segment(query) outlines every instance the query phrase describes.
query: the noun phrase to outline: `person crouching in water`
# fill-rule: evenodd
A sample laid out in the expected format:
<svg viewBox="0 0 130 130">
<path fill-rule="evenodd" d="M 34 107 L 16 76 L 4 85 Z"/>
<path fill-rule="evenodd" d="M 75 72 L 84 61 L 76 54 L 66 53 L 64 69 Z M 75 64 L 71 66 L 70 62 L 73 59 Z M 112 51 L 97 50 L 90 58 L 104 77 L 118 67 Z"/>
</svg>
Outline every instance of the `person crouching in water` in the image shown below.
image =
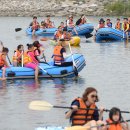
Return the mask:
<svg viewBox="0 0 130 130">
<path fill-rule="evenodd" d="M 28 49 L 24 54 L 24 66 L 30 68 L 34 69 L 35 71 L 35 80 L 39 79 L 38 78 L 39 69 L 38 65 L 39 63 L 36 59 L 34 53 L 34 45 L 32 44 L 27 44 L 28 48 Z"/>
<path fill-rule="evenodd" d="M 66 43 L 64 39 L 61 39 L 57 42 L 59 43 L 55 46 L 53 54 L 52 58 L 53 56 L 54 59 L 54 65 L 57 66 L 62 66 L 60 67 L 67 66 L 72 66 L 73 64 L 73 62 L 65 62 L 65 57 L 66 59 L 69 55 L 66 54 L 66 50 L 65 50 L 64 46 L 66 46 Z"/>
<path fill-rule="evenodd" d="M 123 121 L 125 122 L 122 123 L 123 120 L 120 109 L 115 107 L 114 107 L 110 110 L 109 115 L 109 119 L 108 119 L 105 121 L 109 124 L 110 123 L 114 123 L 110 125 L 108 125 L 106 126 L 106 130 L 129 130 L 129 126 L 127 122 Z"/>
<path fill-rule="evenodd" d="M 17 50 L 14 51 L 13 62 L 13 66 L 22 66 L 22 57 L 24 50 L 23 44 L 22 46 L 21 44 L 17 46 Z"/>
<path fill-rule="evenodd" d="M 6 72 L 6 68 L 9 67 L 9 66 L 6 60 L 6 57 L 9 51 L 8 48 L 4 47 L 3 48 L 3 49 L 1 53 L 0 54 L 0 68 L 2 71 L 2 78 L 0 78 L 0 80 L 6 80 L 6 76 L 5 78 Z"/>
</svg>

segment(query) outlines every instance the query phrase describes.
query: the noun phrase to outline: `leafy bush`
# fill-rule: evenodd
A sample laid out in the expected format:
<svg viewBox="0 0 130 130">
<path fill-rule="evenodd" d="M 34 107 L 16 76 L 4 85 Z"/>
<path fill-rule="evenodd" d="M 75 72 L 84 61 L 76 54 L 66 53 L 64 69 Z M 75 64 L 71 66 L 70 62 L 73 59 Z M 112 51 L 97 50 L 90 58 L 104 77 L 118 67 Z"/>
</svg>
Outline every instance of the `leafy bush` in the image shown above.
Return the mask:
<svg viewBox="0 0 130 130">
<path fill-rule="evenodd" d="M 106 4 L 105 7 L 106 10 L 108 14 L 113 15 L 128 16 L 130 16 L 130 0 L 125 0 L 121 1 L 123 0 L 119 0 L 110 4 Z"/>
</svg>

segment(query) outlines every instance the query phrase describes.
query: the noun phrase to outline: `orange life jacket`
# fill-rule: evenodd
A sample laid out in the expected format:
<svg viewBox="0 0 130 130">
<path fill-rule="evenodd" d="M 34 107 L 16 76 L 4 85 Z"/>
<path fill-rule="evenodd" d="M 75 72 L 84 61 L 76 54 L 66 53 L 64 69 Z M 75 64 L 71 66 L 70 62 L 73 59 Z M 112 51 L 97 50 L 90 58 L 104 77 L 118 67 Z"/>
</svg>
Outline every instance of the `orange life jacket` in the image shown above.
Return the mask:
<svg viewBox="0 0 130 130">
<path fill-rule="evenodd" d="M 25 64 L 29 63 L 33 61 L 32 59 L 28 54 L 29 51 L 26 51 L 24 54 L 23 63 Z"/>
<path fill-rule="evenodd" d="M 3 58 L 2 59 L 2 55 L 5 55 L 1 53 L 0 56 L 0 66 L 6 65 L 5 64 L 5 62 Z"/>
<path fill-rule="evenodd" d="M 118 22 L 118 24 L 117 22 L 115 28 L 119 30 L 121 29 L 121 23 Z"/>
<path fill-rule="evenodd" d="M 37 22 L 33 22 L 32 25 L 32 29 L 38 29 L 39 27 L 39 23 Z"/>
<path fill-rule="evenodd" d="M 87 123 L 89 121 L 93 119 L 94 110 L 86 110 L 78 109 L 80 110 L 76 111 L 76 113 L 74 113 L 73 117 L 72 115 L 72 125 L 83 125 Z M 80 107 L 81 108 L 82 108 L 86 109 L 87 107 L 85 103 L 82 98 L 76 98 L 75 100 L 79 101 Z M 96 107 L 95 103 L 94 105 L 93 103 L 89 108 L 95 109 Z"/>
<path fill-rule="evenodd" d="M 122 127 L 120 123 L 116 124 L 109 125 L 109 126 L 108 130 L 122 130 Z M 111 123 L 113 122 L 109 119 L 105 122 L 110 123 Z"/>
<path fill-rule="evenodd" d="M 16 52 L 17 53 L 16 57 L 14 54 L 13 58 L 13 61 L 18 61 L 16 62 L 21 63 L 21 58 L 17 59 L 19 56 L 20 58 L 20 56 L 22 52 L 19 52 L 17 49 L 14 53 Z"/>
<path fill-rule="evenodd" d="M 63 35 L 61 32 L 57 31 L 55 35 L 56 39 L 58 39 L 62 38 L 62 34 Z"/>
<path fill-rule="evenodd" d="M 99 28 L 104 28 L 105 26 L 105 24 L 103 23 L 101 24 L 99 24 Z"/>
<path fill-rule="evenodd" d="M 61 46 L 56 46 L 54 49 L 53 56 L 55 63 L 62 63 L 64 60 L 63 55 L 60 53 L 62 48 L 64 47 Z"/>
</svg>

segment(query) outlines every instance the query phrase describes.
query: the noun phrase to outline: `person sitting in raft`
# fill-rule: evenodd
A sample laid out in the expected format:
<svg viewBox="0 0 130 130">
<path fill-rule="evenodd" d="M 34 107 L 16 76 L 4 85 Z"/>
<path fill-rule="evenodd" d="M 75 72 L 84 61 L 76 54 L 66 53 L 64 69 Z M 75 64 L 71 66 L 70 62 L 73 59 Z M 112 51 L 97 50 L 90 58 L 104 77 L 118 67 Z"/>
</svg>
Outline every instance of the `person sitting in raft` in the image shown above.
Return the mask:
<svg viewBox="0 0 130 130">
<path fill-rule="evenodd" d="M 68 28 L 72 28 L 76 34 L 77 36 L 78 34 L 78 33 L 75 27 L 75 25 L 73 21 L 73 17 L 74 16 L 70 15 L 68 20 L 66 21 L 67 27 Z"/>
<path fill-rule="evenodd" d="M 43 54 L 44 50 L 45 49 L 40 47 L 43 46 L 38 42 L 40 41 L 35 41 L 33 42 L 34 48 L 34 54 L 35 58 L 38 62 L 42 62 L 40 60 L 40 56 Z"/>
<path fill-rule="evenodd" d="M 59 26 L 57 31 L 55 32 L 54 36 L 54 40 L 57 40 L 63 38 L 63 31 L 61 27 L 62 26 Z"/>
<path fill-rule="evenodd" d="M 17 50 L 14 51 L 13 60 L 13 66 L 22 66 L 22 57 L 24 50 L 23 44 L 22 46 L 21 44 L 17 46 Z"/>
<path fill-rule="evenodd" d="M 34 52 L 34 45 L 32 44 L 27 44 L 28 48 L 28 49 L 24 54 L 24 66 L 30 68 L 34 69 L 35 71 L 35 78 L 37 81 L 38 77 L 39 68 L 38 65 L 39 63 L 35 57 Z"/>
<path fill-rule="evenodd" d="M 51 20 L 50 19 L 50 15 L 47 15 L 47 17 L 45 21 L 46 25 L 46 28 L 49 28 Z"/>
<path fill-rule="evenodd" d="M 103 130 L 129 130 L 130 128 L 127 122 L 125 122 L 122 117 L 121 112 L 119 108 L 114 107 L 110 110 L 109 115 L 109 117 L 106 121 L 106 123 L 115 123 L 111 125 L 106 125 L 105 129 Z M 120 122 L 124 121 L 123 123 Z"/>
<path fill-rule="evenodd" d="M 97 121 L 102 122 L 98 120 L 102 120 L 103 116 L 103 109 L 105 109 L 101 107 L 98 113 L 98 109 L 95 103 L 98 102 L 98 98 L 97 91 L 96 89 L 92 87 L 87 87 L 89 88 L 86 88 L 82 96 L 77 98 L 72 101 L 71 106 L 72 109 L 68 110 L 70 111 L 67 111 L 65 115 L 66 119 L 70 119 L 71 124 L 72 126 L 81 125 L 89 126 L 89 125 L 91 122 L 96 121 L 98 123 Z M 83 110 L 79 108 L 84 108 L 84 109 L 88 108 L 88 110 Z M 93 110 L 89 110 L 89 108 L 91 109 L 95 109 Z"/>
<path fill-rule="evenodd" d="M 96 31 L 101 28 L 104 28 L 105 26 L 105 22 L 103 18 L 102 17 L 99 21 L 98 27 L 97 27 Z"/>
<path fill-rule="evenodd" d="M 45 29 L 46 29 L 46 25 L 45 21 L 42 21 L 40 27 L 40 28 Z"/>
<path fill-rule="evenodd" d="M 86 23 L 86 18 L 84 14 L 82 14 L 80 18 L 80 19 L 77 20 L 76 25 L 81 25 Z"/>
<path fill-rule="evenodd" d="M 112 23 L 110 19 L 107 19 L 106 22 L 106 27 L 108 27 L 112 28 Z"/>
<path fill-rule="evenodd" d="M 37 17 L 35 15 L 33 18 L 33 22 L 31 22 L 29 26 L 31 26 L 32 30 L 32 34 L 34 35 L 35 34 L 35 30 L 36 32 L 39 28 L 40 27 L 38 22 L 37 21 Z"/>
<path fill-rule="evenodd" d="M 128 22 L 128 18 L 124 18 L 124 20 L 122 24 L 122 28 L 124 32 L 127 36 L 127 40 L 129 38 L 128 34 L 129 26 Z"/>
<path fill-rule="evenodd" d="M 117 20 L 115 27 L 115 29 L 120 30 L 121 30 L 122 26 L 122 23 L 121 23 L 119 18 L 117 18 L 116 22 Z"/>
<path fill-rule="evenodd" d="M 55 27 L 53 22 L 51 20 L 48 25 L 48 28 L 54 28 Z"/>
<path fill-rule="evenodd" d="M 4 47 L 3 46 L 2 52 L 0 54 L 0 68 L 2 71 L 2 78 L 1 76 L 0 80 L 6 80 L 5 73 L 6 75 L 6 68 L 9 67 L 7 60 L 6 62 L 6 57 L 9 51 L 8 48 Z"/>
<path fill-rule="evenodd" d="M 54 65 L 57 66 L 63 67 L 66 66 L 72 66 L 73 64 L 73 62 L 66 62 L 63 60 L 69 56 L 69 55 L 66 54 L 66 50 L 65 50 L 64 46 L 66 46 L 66 43 L 64 39 L 60 39 L 58 42 L 58 43 L 55 47 L 54 49 L 53 56 L 52 56 L 54 60 Z"/>
</svg>

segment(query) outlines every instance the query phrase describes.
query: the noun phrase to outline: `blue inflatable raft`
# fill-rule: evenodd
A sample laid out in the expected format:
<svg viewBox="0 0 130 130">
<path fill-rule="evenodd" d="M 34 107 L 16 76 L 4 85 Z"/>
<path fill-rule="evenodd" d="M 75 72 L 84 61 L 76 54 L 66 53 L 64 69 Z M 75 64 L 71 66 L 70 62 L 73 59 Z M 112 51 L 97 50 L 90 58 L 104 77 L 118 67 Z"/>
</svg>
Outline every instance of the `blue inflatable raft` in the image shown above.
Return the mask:
<svg viewBox="0 0 130 130">
<path fill-rule="evenodd" d="M 35 33 L 35 35 L 42 36 L 53 36 L 54 34 L 57 30 L 57 28 L 48 28 L 46 29 L 38 29 Z M 26 29 L 26 33 L 29 35 L 32 35 L 32 31 L 31 27 L 30 27 Z"/>
<path fill-rule="evenodd" d="M 80 26 L 75 26 L 76 30 L 78 33 L 78 35 L 84 35 L 91 34 L 93 32 L 94 28 L 94 26 L 93 25 L 88 23 L 89 24 L 78 25 Z M 49 28 L 47 29 L 40 29 L 35 32 L 35 35 L 42 36 L 53 36 L 54 34 L 57 30 L 57 28 Z M 26 29 L 26 33 L 29 35 L 32 35 L 32 31 L 31 27 L 30 27 Z M 76 35 L 75 31 L 71 28 L 68 28 L 68 30 L 71 30 L 73 35 Z"/>
<path fill-rule="evenodd" d="M 103 40 L 110 41 L 120 41 L 126 39 L 126 35 L 123 31 L 111 28 L 101 28 L 97 31 L 96 36 L 96 41 L 99 42 Z"/>
<path fill-rule="evenodd" d="M 40 70 L 39 77 L 44 78 L 44 77 L 47 78 L 58 78 L 69 77 L 73 77 L 75 76 L 73 68 L 73 66 L 63 67 L 54 66 L 54 61 L 50 61 L 52 62 L 48 62 L 48 64 L 44 63 L 42 63 L 39 65 Z M 6 73 L 7 80 L 8 79 L 15 79 L 34 78 L 34 70 L 30 68 L 22 67 L 9 67 L 11 68 L 7 68 Z M 84 68 L 85 64 L 86 66 L 84 56 L 80 54 L 73 54 L 73 55 L 76 65 L 78 72 L 79 72 Z M 69 62 L 72 61 L 72 57 L 71 56 L 67 58 L 64 60 Z M 0 69 L 0 76 L 2 76 L 2 72 Z M 47 71 L 48 73 L 48 74 L 46 73 Z"/>
</svg>

